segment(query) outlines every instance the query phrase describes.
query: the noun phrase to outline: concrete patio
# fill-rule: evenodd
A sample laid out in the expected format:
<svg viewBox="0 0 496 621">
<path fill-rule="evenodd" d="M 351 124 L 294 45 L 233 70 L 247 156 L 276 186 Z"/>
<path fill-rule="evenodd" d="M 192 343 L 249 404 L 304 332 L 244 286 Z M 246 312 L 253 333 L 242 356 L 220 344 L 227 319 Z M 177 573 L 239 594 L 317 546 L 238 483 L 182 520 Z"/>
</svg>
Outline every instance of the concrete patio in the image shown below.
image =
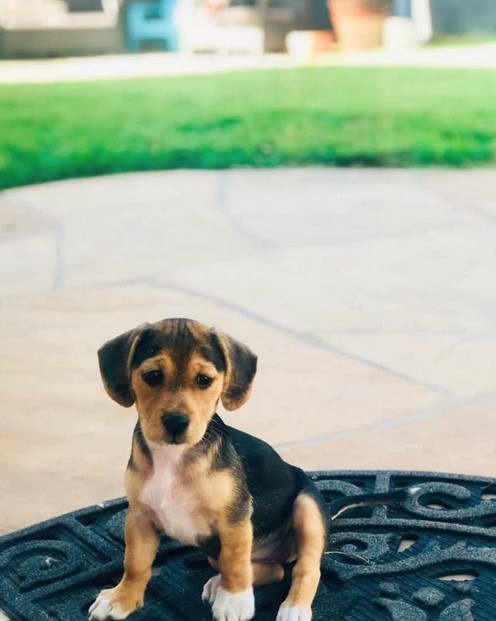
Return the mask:
<svg viewBox="0 0 496 621">
<path fill-rule="evenodd" d="M 135 415 L 112 402 L 103 392 L 97 368 L 96 349 L 106 340 L 142 322 L 170 316 L 189 316 L 219 327 L 247 343 L 259 356 L 259 371 L 252 400 L 239 411 L 224 416 L 228 422 L 271 441 L 287 459 L 306 468 L 435 470 L 495 476 L 494 441 L 496 434 L 496 290 L 493 283 L 496 270 L 496 174 L 492 171 L 309 169 L 292 170 L 183 171 L 128 174 L 26 187 L 0 193 L 1 326 L 2 330 L 1 384 L 3 417 L 0 445 L 1 493 L 0 534 L 76 508 L 123 494 L 122 480 Z"/>
</svg>

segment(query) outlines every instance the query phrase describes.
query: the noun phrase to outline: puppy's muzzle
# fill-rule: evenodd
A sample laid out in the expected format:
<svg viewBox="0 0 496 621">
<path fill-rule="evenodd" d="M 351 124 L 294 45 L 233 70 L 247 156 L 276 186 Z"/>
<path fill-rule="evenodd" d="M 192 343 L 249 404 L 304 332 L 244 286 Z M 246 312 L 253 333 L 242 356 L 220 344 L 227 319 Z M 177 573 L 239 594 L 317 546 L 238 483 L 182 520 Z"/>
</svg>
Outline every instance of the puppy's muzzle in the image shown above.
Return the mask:
<svg viewBox="0 0 496 621">
<path fill-rule="evenodd" d="M 171 439 L 173 443 L 180 443 L 184 434 L 189 426 L 189 417 L 180 412 L 168 412 L 162 416 L 161 421 L 165 431 L 167 439 Z"/>
</svg>

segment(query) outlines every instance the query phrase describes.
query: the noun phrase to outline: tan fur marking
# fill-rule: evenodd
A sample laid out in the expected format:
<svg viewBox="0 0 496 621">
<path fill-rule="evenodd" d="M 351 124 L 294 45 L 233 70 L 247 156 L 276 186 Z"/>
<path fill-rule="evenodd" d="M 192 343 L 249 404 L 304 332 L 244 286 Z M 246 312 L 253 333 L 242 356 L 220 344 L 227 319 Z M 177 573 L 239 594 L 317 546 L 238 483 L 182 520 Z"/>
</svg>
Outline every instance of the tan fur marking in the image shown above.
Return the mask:
<svg viewBox="0 0 496 621">
<path fill-rule="evenodd" d="M 279 582 L 284 578 L 284 570 L 281 564 L 259 563 L 252 563 L 253 571 L 253 586 L 256 587 Z"/>
<path fill-rule="evenodd" d="M 232 593 L 243 592 L 252 587 L 253 581 L 253 569 L 251 561 L 251 556 L 253 537 L 252 525 L 250 519 L 246 519 L 242 521 L 234 524 L 225 521 L 220 530 L 221 550 L 219 561 L 219 568 L 222 579 L 222 586 L 228 591 Z"/>
<path fill-rule="evenodd" d="M 200 473 L 196 467 L 190 469 L 190 476 L 197 476 L 196 483 L 199 489 L 199 494 L 200 500 L 199 511 L 211 515 L 222 522 L 226 521 L 228 517 L 227 514 L 231 506 L 235 496 L 235 483 L 230 471 L 224 470 L 209 472 L 211 461 L 207 458 L 202 458 L 203 472 Z"/>
<path fill-rule="evenodd" d="M 141 494 L 142 489 L 147 477 L 152 472 L 152 467 L 149 463 L 143 456 L 138 448 L 133 445 L 133 459 L 140 464 L 141 468 L 137 470 L 132 470 L 128 468 L 125 473 L 124 481 L 126 493 L 130 506 L 139 506 L 139 501 L 138 500 Z"/>
<path fill-rule="evenodd" d="M 253 579 L 253 586 L 256 587 L 279 582 L 284 578 L 284 570 L 282 565 L 274 563 L 252 563 Z M 215 569 L 218 569 L 219 565 L 216 559 L 208 557 L 209 564 Z"/>
<path fill-rule="evenodd" d="M 347 505 L 331 516 L 331 519 L 334 520 L 342 514 L 354 508 L 368 506 L 368 503 L 357 503 L 355 504 Z"/>
<path fill-rule="evenodd" d="M 126 544 L 124 566 L 124 574 L 120 582 L 115 588 L 102 591 L 101 594 L 107 599 L 109 603 L 120 608 L 124 612 L 131 612 L 143 606 L 145 589 L 150 579 L 152 566 L 159 543 L 159 535 L 147 517 L 131 509 L 128 513 L 126 520 L 125 533 Z"/>
<path fill-rule="evenodd" d="M 293 517 L 293 526 L 296 533 L 298 545 L 298 559 L 293 569 L 292 576 L 292 585 L 283 606 L 290 606 L 306 608 L 310 608 L 320 581 L 320 564 L 325 545 L 325 529 L 319 508 L 313 499 L 302 493 L 295 501 Z"/>
<path fill-rule="evenodd" d="M 188 320 L 186 323 L 190 332 L 195 338 L 199 343 L 206 342 L 210 333 L 210 328 L 203 324 L 194 320 Z"/>
</svg>

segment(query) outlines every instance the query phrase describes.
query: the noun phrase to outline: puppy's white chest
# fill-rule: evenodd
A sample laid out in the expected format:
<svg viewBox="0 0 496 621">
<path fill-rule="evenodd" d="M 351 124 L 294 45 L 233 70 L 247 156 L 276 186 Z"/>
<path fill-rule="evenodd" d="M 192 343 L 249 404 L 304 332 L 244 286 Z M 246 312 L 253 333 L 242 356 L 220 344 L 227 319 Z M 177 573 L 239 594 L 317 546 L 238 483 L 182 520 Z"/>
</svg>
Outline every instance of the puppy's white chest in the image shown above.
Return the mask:
<svg viewBox="0 0 496 621">
<path fill-rule="evenodd" d="M 154 471 L 151 477 L 146 483 L 140 495 L 140 501 L 152 510 L 160 527 L 166 535 L 187 545 L 193 545 L 197 543 L 200 536 L 209 534 L 203 532 L 202 524 L 194 516 L 198 511 L 198 500 L 193 490 L 184 487 L 178 472 L 179 464 L 183 450 L 179 447 L 151 447 L 154 464 Z"/>
</svg>

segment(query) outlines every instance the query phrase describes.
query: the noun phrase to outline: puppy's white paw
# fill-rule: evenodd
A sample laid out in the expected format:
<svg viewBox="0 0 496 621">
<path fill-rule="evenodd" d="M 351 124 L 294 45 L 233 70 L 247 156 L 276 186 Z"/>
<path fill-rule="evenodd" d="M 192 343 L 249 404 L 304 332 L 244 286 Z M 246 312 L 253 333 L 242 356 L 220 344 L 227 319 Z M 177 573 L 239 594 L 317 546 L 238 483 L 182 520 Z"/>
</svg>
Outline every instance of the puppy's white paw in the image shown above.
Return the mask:
<svg viewBox="0 0 496 621">
<path fill-rule="evenodd" d="M 312 617 L 312 612 L 311 608 L 307 608 L 292 606 L 281 605 L 279 609 L 276 621 L 311 621 Z"/>
<path fill-rule="evenodd" d="M 116 605 L 112 605 L 106 597 L 101 592 L 89 609 L 89 617 L 90 621 L 102 621 L 106 619 L 123 620 L 131 613 L 126 613 Z"/>
<path fill-rule="evenodd" d="M 232 593 L 226 590 L 219 584 L 217 587 L 212 609 L 213 618 L 217 621 L 248 621 L 253 618 L 255 611 L 255 605 L 253 589 L 251 588 L 243 592 L 237 593 Z"/>
<path fill-rule="evenodd" d="M 208 580 L 205 584 L 203 588 L 202 595 L 202 600 L 213 604 L 217 593 L 218 588 L 220 585 L 221 577 L 219 573 Z"/>
</svg>

